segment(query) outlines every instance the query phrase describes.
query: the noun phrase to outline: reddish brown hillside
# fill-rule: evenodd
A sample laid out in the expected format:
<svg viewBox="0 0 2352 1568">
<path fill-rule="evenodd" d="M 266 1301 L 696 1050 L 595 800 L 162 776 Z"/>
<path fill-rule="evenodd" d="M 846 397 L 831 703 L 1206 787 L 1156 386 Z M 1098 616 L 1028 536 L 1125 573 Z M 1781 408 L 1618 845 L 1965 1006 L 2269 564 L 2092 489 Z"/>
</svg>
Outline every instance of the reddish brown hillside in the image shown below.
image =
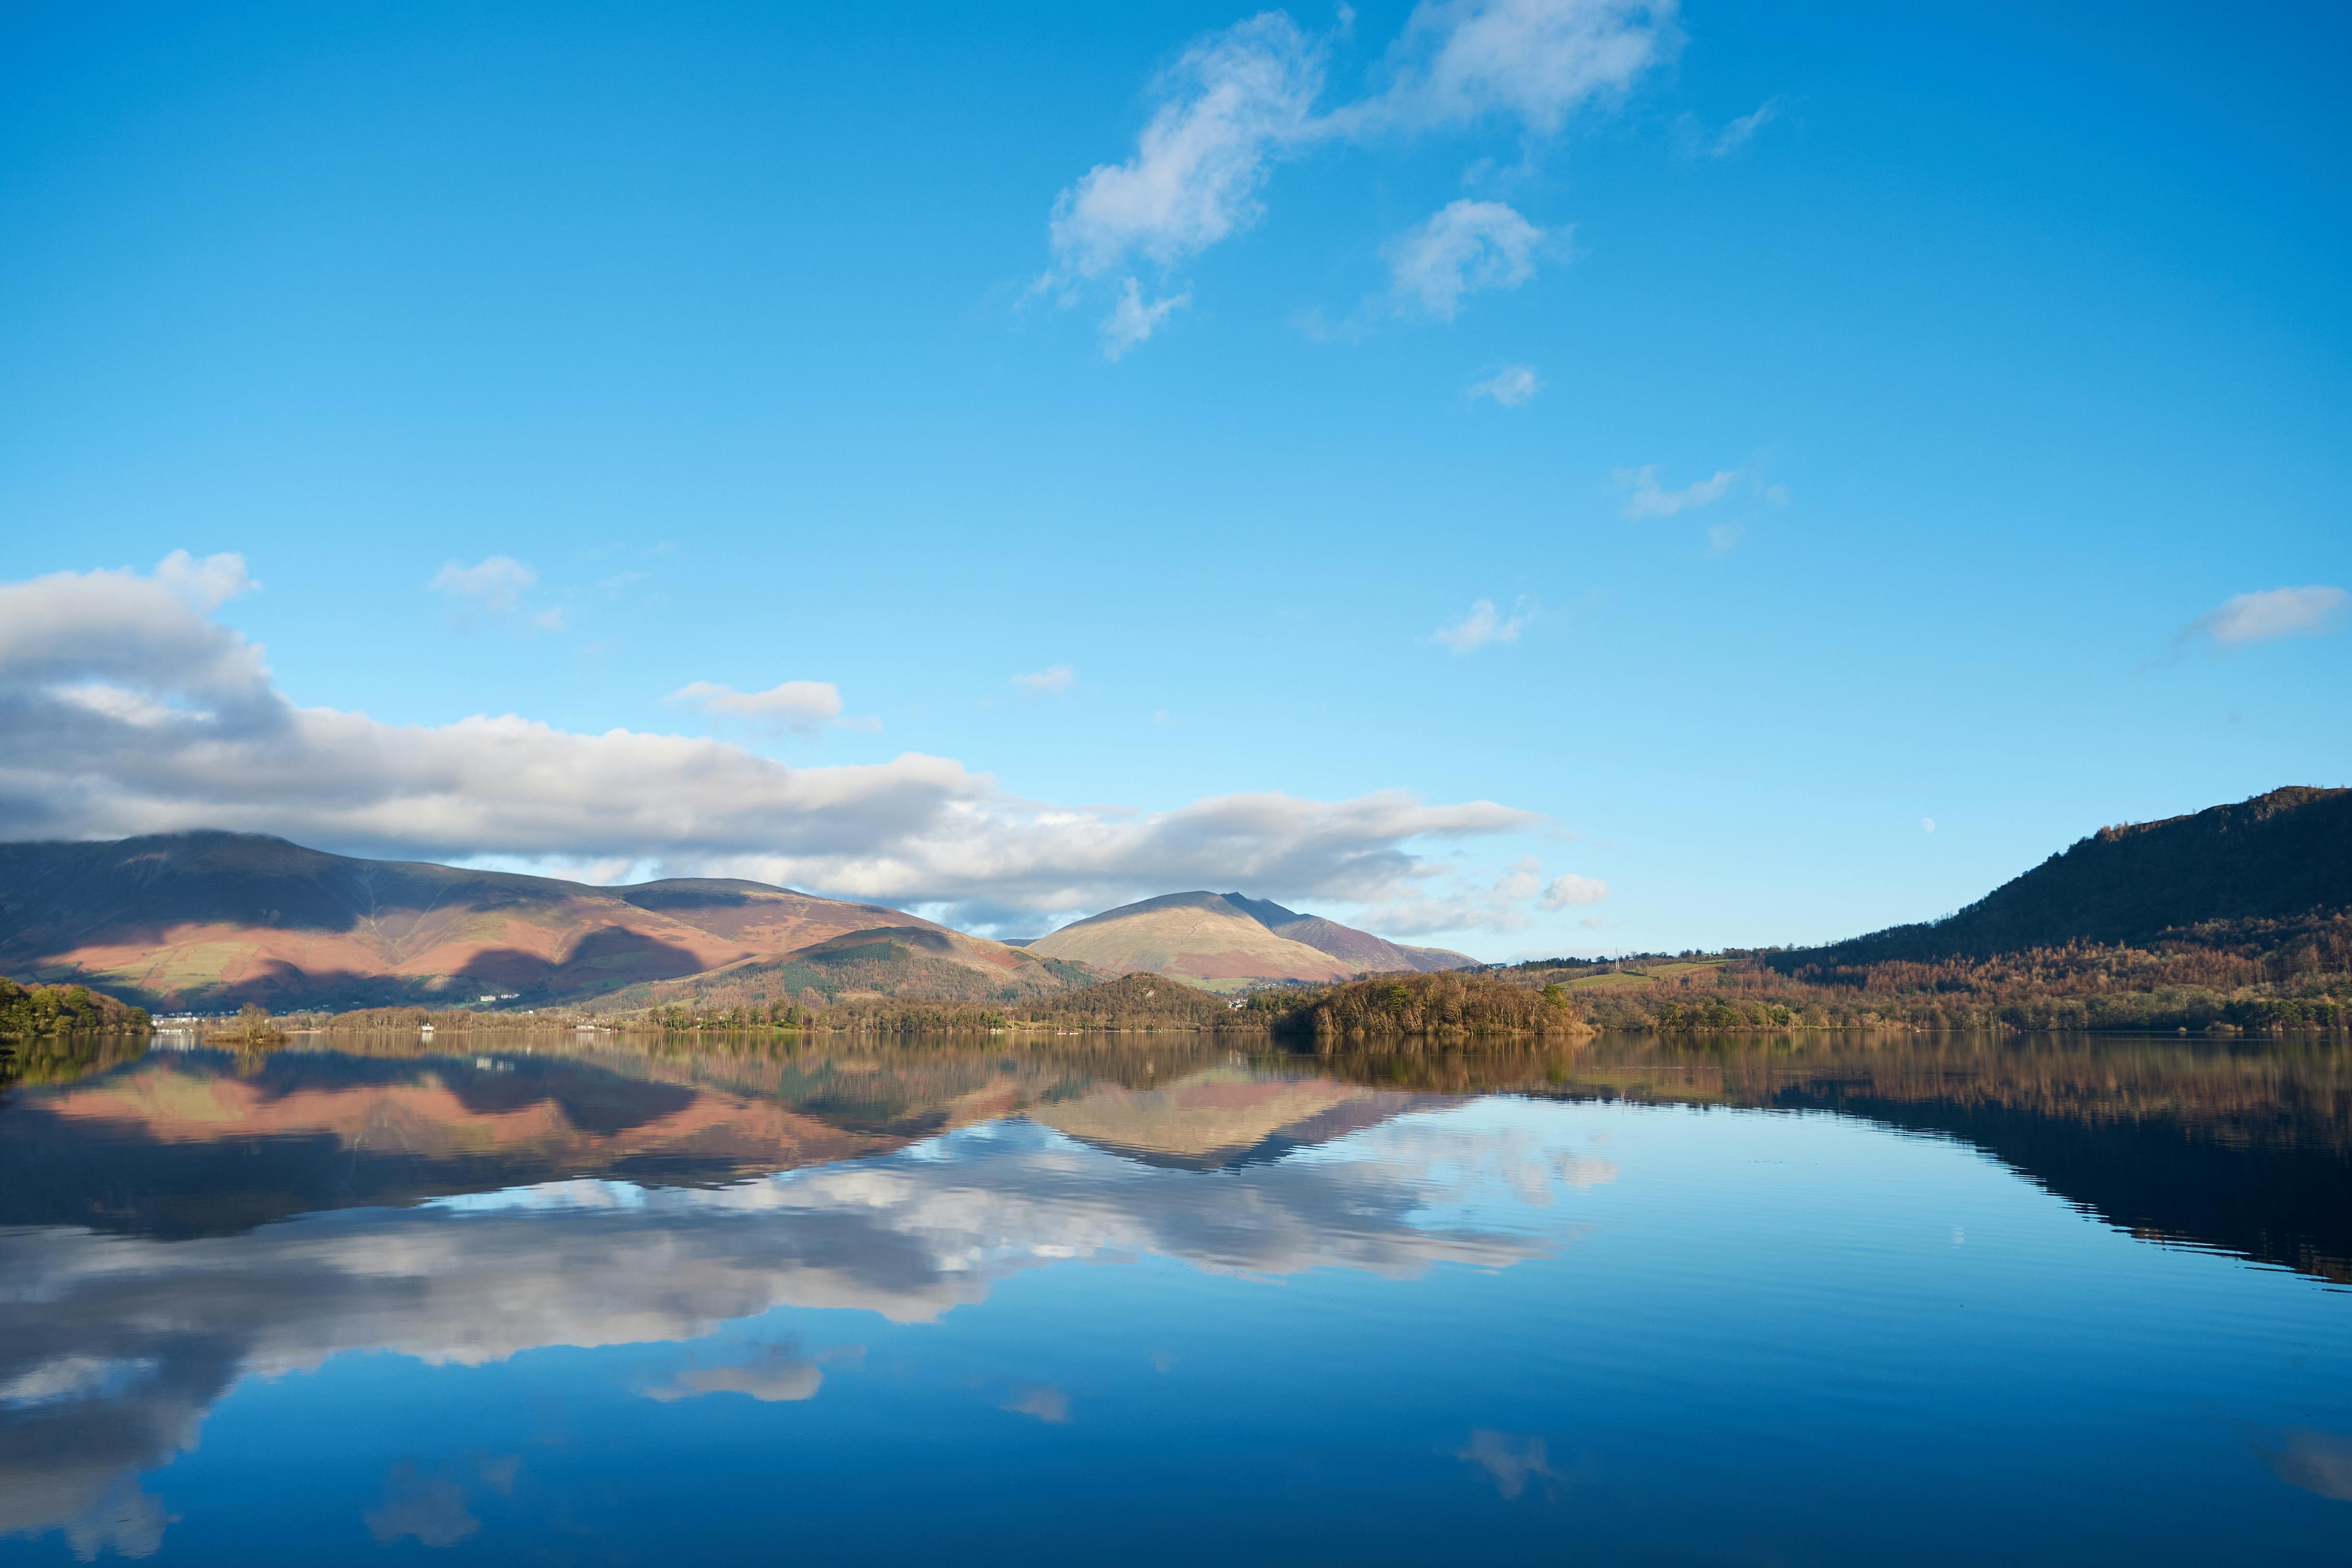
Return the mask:
<svg viewBox="0 0 2352 1568">
<path fill-rule="evenodd" d="M 940 932 L 948 928 L 884 906 L 830 900 L 746 880 L 676 879 L 613 889 L 612 892 L 633 906 L 718 936 L 759 957 L 776 957 L 855 931 L 899 926 Z"/>
<path fill-rule="evenodd" d="M 263 836 L 196 833 L 100 843 L 0 844 L 0 972 L 27 980 L 83 983 L 150 1008 L 217 1010 L 252 1000 L 275 1008 L 368 1006 L 422 1001 L 447 1004 L 512 994 L 518 1005 L 596 996 L 632 984 L 690 976 L 856 931 L 890 925 L 940 929 L 894 910 L 828 900 L 754 883 L 675 881 L 610 889 L 547 878 L 330 855 Z"/>
</svg>

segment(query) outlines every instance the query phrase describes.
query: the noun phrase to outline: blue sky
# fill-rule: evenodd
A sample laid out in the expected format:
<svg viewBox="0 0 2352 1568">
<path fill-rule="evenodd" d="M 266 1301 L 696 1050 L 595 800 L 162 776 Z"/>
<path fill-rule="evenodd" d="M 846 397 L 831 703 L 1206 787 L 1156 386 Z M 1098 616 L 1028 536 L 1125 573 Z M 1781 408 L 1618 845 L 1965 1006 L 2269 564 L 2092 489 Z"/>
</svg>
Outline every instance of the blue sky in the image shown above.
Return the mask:
<svg viewBox="0 0 2352 1568">
<path fill-rule="evenodd" d="M 912 905 L 1012 935 L 1171 885 L 1233 887 L 1487 956 L 1818 940 L 1952 910 L 2101 824 L 2180 813 L 2289 783 L 2349 784 L 2347 247 L 2352 119 L 2336 78 L 2352 23 L 2333 7 L 1910 7 L 1475 0 L 1256 14 L 1241 7 L 400 6 L 11 7 L 0 22 L 0 517 L 18 592 L 74 607 L 0 645 L 0 710 L 58 763 L 0 781 L 0 836 L 100 836 L 215 821 L 336 847 L 614 876 L 727 869 Z M 444 761 L 393 787 L 413 742 Z"/>
</svg>

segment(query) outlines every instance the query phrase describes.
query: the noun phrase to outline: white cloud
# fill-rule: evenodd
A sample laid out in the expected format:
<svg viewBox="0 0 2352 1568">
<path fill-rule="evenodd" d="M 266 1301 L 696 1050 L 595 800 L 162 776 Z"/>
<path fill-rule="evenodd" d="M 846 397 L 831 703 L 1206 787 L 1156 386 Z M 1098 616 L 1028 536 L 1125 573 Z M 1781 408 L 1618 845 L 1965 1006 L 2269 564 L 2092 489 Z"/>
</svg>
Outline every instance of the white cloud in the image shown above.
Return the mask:
<svg viewBox="0 0 2352 1568">
<path fill-rule="evenodd" d="M 1015 675 L 1010 678 L 1010 683 L 1031 694 L 1060 697 L 1066 694 L 1074 686 L 1076 678 L 1074 669 L 1069 665 L 1056 664 L 1038 671 Z"/>
<path fill-rule="evenodd" d="M 208 612 L 226 602 L 259 589 L 261 584 L 250 577 L 241 553 L 216 553 L 198 562 L 186 550 L 175 550 L 159 562 L 154 574 L 157 580 L 200 610 Z"/>
<path fill-rule="evenodd" d="M 1190 289 L 1147 301 L 1134 268 L 1141 262 L 1165 270 L 1258 222 L 1263 193 L 1275 163 L 1328 140 L 1420 131 L 1496 117 L 1517 121 L 1530 134 L 1551 135 L 1579 104 L 1617 93 L 1679 47 L 1674 0 L 1423 0 L 1387 56 L 1385 89 L 1318 118 L 1314 107 L 1325 86 L 1325 46 L 1281 12 L 1267 12 L 1197 40 L 1152 84 L 1156 104 L 1129 159 L 1095 166 L 1056 196 L 1048 224 L 1054 262 L 1036 286 L 1073 304 L 1086 281 L 1129 273 L 1103 328 L 1104 346 L 1113 360 L 1148 339 L 1170 311 L 1191 300 Z M 1444 273 L 1422 272 L 1407 283 L 1418 303 L 1424 278 L 1438 289 L 1444 316 L 1468 287 L 1517 284 L 1532 274 L 1532 249 L 1512 259 L 1519 230 L 1486 238 L 1495 250 L 1471 281 L 1443 289 Z"/>
<path fill-rule="evenodd" d="M 670 694 L 664 701 L 673 705 L 697 707 L 712 713 L 751 719 L 773 727 L 805 734 L 829 724 L 865 732 L 877 732 L 883 727 L 877 718 L 843 717 L 843 700 L 833 682 L 790 680 L 761 691 L 743 692 L 721 683 L 696 680 Z"/>
<path fill-rule="evenodd" d="M 522 594 L 539 581 L 532 568 L 510 556 L 493 555 L 470 567 L 450 560 L 430 580 L 428 587 L 456 599 L 470 601 L 491 612 L 503 614 L 515 608 Z"/>
<path fill-rule="evenodd" d="M 1100 326 L 1106 357 L 1115 362 L 1150 337 L 1171 313 L 1191 304 L 1191 290 L 1145 302 L 1139 279 L 1131 276 L 1125 280 L 1121 294 Z"/>
<path fill-rule="evenodd" d="M 2177 641 L 2204 637 L 2220 645 L 2231 646 L 2297 637 L 2327 635 L 2344 626 L 2352 598 L 2344 588 L 2324 585 L 2283 588 L 2237 595 L 2182 629 Z"/>
<path fill-rule="evenodd" d="M 0 837 L 97 838 L 209 827 L 276 834 L 325 848 L 417 858 L 505 857 L 549 869 L 624 863 L 671 874 L 737 875 L 880 901 L 984 910 L 1044 911 L 1101 907 L 1182 887 L 1242 884 L 1270 896 L 1375 900 L 1427 868 L 1415 840 L 1465 840 L 1529 830 L 1541 817 L 1488 801 L 1433 805 L 1395 790 L 1326 803 L 1270 793 L 1227 795 L 1155 813 L 1060 806 L 1020 798 L 956 760 L 912 752 L 873 764 L 793 768 L 722 741 L 629 731 L 577 733 L 514 715 L 478 715 L 438 726 L 395 726 L 338 709 L 296 707 L 273 687 L 260 647 L 204 615 L 158 575 L 100 570 L 0 584 L 0 729 L 11 741 L 0 762 Z"/>
<path fill-rule="evenodd" d="M 1477 600 L 1460 622 L 1430 634 L 1432 639 L 1449 647 L 1455 655 L 1466 654 L 1495 643 L 1515 643 L 1532 616 L 1523 610 L 1504 620 L 1491 600 Z"/>
<path fill-rule="evenodd" d="M 1746 531 L 1745 524 L 1736 520 L 1710 525 L 1707 531 L 1707 554 L 1712 557 L 1726 554 L 1738 545 Z"/>
<path fill-rule="evenodd" d="M 1538 907 L 1547 911 L 1557 911 L 1569 907 L 1596 903 L 1607 898 L 1609 890 L 1605 883 L 1598 879 L 1573 874 L 1564 874 L 1553 879 L 1544 890 L 1538 901 Z"/>
<path fill-rule="evenodd" d="M 1474 398 L 1482 396 L 1490 397 L 1499 405 L 1509 407 L 1520 406 L 1531 401 L 1540 388 L 1541 383 L 1531 366 L 1507 363 L 1492 375 L 1465 388 L 1465 395 Z"/>
<path fill-rule="evenodd" d="M 1618 469 L 1614 477 L 1619 489 L 1631 492 L 1622 511 L 1625 518 L 1638 520 L 1671 517 L 1685 510 L 1708 505 L 1723 498 L 1740 476 L 1738 470 L 1719 471 L 1710 478 L 1674 490 L 1664 489 L 1658 482 L 1658 467 L 1651 465 L 1635 469 Z"/>
<path fill-rule="evenodd" d="M 1387 91 L 1345 113 L 1366 127 L 1459 123 L 1496 116 L 1515 118 L 1539 135 L 1556 132 L 1574 109 L 1597 98 L 1620 93 L 1652 66 L 1672 58 L 1680 43 L 1675 0 L 1423 0 L 1388 56 L 1392 82 Z"/>
<path fill-rule="evenodd" d="M 1457 198 L 1421 225 L 1391 240 L 1382 251 L 1391 268 L 1393 297 L 1398 311 L 1454 319 L 1464 295 L 1483 289 L 1516 288 L 1535 276 L 1535 259 L 1545 241 L 1546 232 L 1504 203 Z"/>
<path fill-rule="evenodd" d="M 1154 86 L 1161 101 L 1140 134 L 1137 153 L 1122 163 L 1097 165 L 1058 195 L 1049 225 L 1056 268 L 1045 281 L 1049 287 L 1118 270 L 1137 257 L 1167 267 L 1254 223 L 1261 212 L 1257 198 L 1273 158 L 1307 134 L 1313 103 L 1324 82 L 1321 51 L 1285 14 L 1271 11 L 1193 43 Z"/>
<path fill-rule="evenodd" d="M 1352 923 L 1393 938 L 1472 931 L 1509 931 L 1522 930 L 1533 922 L 1528 907 L 1540 889 L 1540 864 L 1532 858 L 1521 858 L 1485 884 L 1459 869 L 1423 875 L 1368 909 Z"/>
</svg>

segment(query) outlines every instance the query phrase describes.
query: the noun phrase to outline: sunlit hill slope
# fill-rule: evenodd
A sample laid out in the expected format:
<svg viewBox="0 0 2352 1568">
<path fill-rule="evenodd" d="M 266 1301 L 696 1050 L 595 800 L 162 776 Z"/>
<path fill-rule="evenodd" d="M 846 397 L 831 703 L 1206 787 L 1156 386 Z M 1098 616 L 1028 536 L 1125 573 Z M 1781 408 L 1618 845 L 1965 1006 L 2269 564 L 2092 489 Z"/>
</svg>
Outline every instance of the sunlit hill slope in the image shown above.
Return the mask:
<svg viewBox="0 0 2352 1568">
<path fill-rule="evenodd" d="M 333 1008 L 510 996 L 515 1005 L 601 997 L 627 987 L 776 962 L 855 933 L 890 932 L 922 968 L 981 977 L 985 990 L 1051 991 L 1071 984 L 1066 973 L 1015 949 L 975 939 L 886 907 L 832 900 L 749 881 L 677 879 L 610 889 L 544 878 L 331 855 L 264 836 L 201 832 L 103 843 L 0 843 L 0 971 L 25 979 L 81 982 L 152 1008 L 218 1008 L 253 1000 L 276 1008 Z M 872 988 L 889 990 L 893 976 L 877 970 L 866 977 Z"/>
</svg>

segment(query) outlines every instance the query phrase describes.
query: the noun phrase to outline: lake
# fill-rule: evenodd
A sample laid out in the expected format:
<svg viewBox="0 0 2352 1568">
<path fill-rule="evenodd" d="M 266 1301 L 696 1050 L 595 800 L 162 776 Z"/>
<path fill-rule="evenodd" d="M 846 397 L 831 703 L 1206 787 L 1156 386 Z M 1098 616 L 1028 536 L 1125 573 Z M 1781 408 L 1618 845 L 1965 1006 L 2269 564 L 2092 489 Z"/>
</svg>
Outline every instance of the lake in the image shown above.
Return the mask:
<svg viewBox="0 0 2352 1568">
<path fill-rule="evenodd" d="M 1286 1054 L 1179 1036 L 856 1044 L 514 1036 L 304 1039 L 266 1055 L 76 1041 L 30 1052 L 0 1108 L 0 1564 L 133 1556 L 178 1563 L 1552 1562 L 1654 1563 L 2343 1563 L 2352 1533 L 2352 1050 L 2297 1041 L 1811 1037 Z"/>
</svg>

